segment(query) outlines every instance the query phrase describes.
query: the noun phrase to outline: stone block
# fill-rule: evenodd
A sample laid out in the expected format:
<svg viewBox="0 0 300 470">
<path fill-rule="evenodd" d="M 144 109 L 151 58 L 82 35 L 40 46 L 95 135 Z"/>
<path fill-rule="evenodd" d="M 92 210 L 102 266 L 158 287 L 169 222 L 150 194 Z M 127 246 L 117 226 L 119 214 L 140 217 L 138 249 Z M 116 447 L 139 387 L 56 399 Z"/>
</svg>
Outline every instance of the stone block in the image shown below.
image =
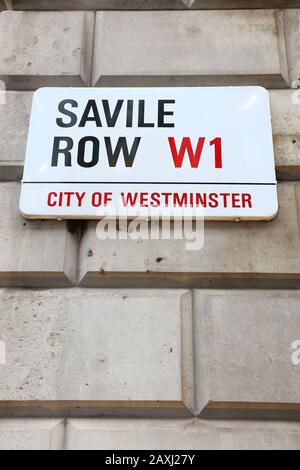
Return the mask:
<svg viewBox="0 0 300 470">
<path fill-rule="evenodd" d="M 169 12 L 165 11 L 141 12 L 97 12 L 96 17 L 95 41 L 92 83 L 97 86 L 177 86 L 250 85 L 262 85 L 267 87 L 280 88 L 288 86 L 288 75 L 282 12 L 275 10 L 253 10 L 243 11 L 208 11 L 186 12 L 179 11 Z"/>
<path fill-rule="evenodd" d="M 0 286 L 55 286 L 59 287 L 71 285 L 75 280 L 75 276 L 77 257 L 77 240 L 76 235 L 67 230 L 65 222 L 34 220 L 25 220 L 20 214 L 18 209 L 20 189 L 18 183 L 0 183 L 1 216 L 0 221 Z"/>
<path fill-rule="evenodd" d="M 289 67 L 290 81 L 290 85 L 296 87 L 300 87 L 300 56 L 299 52 L 300 44 L 300 9 L 290 9 L 283 12 L 285 36 L 286 38 L 286 44 L 288 63 Z"/>
<path fill-rule="evenodd" d="M 63 446 L 63 441 L 64 429 L 63 420 L 51 419 L 0 419 L 0 450 L 62 450 Z"/>
<path fill-rule="evenodd" d="M 300 180 L 300 94 L 300 90 L 270 90 L 270 99 L 275 156 L 276 156 L 276 170 L 277 178 L 281 180 Z"/>
<path fill-rule="evenodd" d="M 197 405 L 201 418 L 233 418 L 279 419 L 294 420 L 300 418 L 300 367 L 293 358 L 295 351 L 293 345 L 300 337 L 300 291 L 267 291 L 242 291 L 204 291 L 198 290 L 195 294 L 195 362 L 197 393 Z"/>
<path fill-rule="evenodd" d="M 98 450 L 180 450 L 184 449 L 197 450 L 254 450 L 258 449 L 267 450 L 299 449 L 300 443 L 300 425 L 295 423 L 256 422 L 244 421 L 212 421 L 192 419 L 188 420 L 142 420 L 128 419 L 104 420 L 73 419 L 68 421 L 67 432 L 67 449 Z"/>
<path fill-rule="evenodd" d="M 87 230 L 83 236 L 80 248 L 79 274 L 81 286 L 174 287 L 299 287 L 300 271 L 300 233 L 298 208 L 300 193 L 300 183 L 287 182 L 278 184 L 279 206 L 279 214 L 273 221 L 242 222 L 208 221 L 204 222 L 204 245 L 194 243 L 202 240 L 201 224 L 198 233 L 195 226 L 192 232 L 188 225 L 183 228 L 188 238 L 175 240 L 172 225 L 168 239 L 151 239 L 149 230 L 142 230 L 143 239 L 137 239 L 137 234 L 133 231 L 134 240 L 129 233 L 127 240 L 119 239 L 119 232 L 115 233 L 116 239 L 100 239 L 108 236 L 99 230 L 96 222 L 89 222 Z"/>
<path fill-rule="evenodd" d="M 28 130 L 32 98 L 32 92 L 20 92 L 6 91 L 2 96 L 0 104 L 0 180 L 5 181 L 21 179 L 23 172 L 23 163 L 25 156 Z"/>
<path fill-rule="evenodd" d="M 299 0 L 5 0 L 10 7 L 16 10 L 107 10 L 170 10 L 174 9 L 178 10 L 183 9 L 240 9 L 244 8 L 248 9 L 253 8 L 288 8 L 300 6 Z"/>
<path fill-rule="evenodd" d="M 6 416 L 65 415 L 84 414 L 88 416 L 108 414 L 126 414 L 186 416 L 193 403 L 192 315 L 190 293 L 186 291 L 150 290 L 100 290 L 80 289 L 35 291 L 34 290 L 1 290 L 0 297 L 0 330 L 2 339 L 6 344 L 6 362 L 0 376 L 0 414 Z"/>
<path fill-rule="evenodd" d="M 0 62 L 0 79 L 4 81 L 7 89 L 18 90 L 32 90 L 44 86 L 86 86 L 90 84 L 91 65 L 92 53 L 94 16 L 94 12 L 19 12 L 5 11 L 0 16 L 0 41 L 1 45 Z"/>
</svg>

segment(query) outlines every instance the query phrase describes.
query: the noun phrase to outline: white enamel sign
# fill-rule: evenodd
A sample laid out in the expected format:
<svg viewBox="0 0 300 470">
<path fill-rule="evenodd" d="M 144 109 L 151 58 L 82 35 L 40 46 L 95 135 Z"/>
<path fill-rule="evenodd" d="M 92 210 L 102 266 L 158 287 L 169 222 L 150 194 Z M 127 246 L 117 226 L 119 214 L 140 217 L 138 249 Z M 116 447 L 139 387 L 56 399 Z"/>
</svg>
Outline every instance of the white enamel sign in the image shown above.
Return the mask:
<svg viewBox="0 0 300 470">
<path fill-rule="evenodd" d="M 209 88 L 42 88 L 34 92 L 20 204 L 21 213 L 28 218 L 100 218 L 106 215 L 129 216 L 203 216 L 209 219 L 271 219 L 277 214 L 277 193 L 268 92 L 260 87 L 213 87 Z"/>
</svg>

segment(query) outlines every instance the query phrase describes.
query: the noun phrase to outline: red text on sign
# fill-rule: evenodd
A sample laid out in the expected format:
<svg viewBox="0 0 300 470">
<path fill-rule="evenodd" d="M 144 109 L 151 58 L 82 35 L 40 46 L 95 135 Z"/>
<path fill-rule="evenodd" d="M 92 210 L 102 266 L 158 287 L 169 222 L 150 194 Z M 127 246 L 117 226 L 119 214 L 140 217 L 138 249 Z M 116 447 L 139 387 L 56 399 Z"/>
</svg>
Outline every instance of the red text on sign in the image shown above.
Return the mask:
<svg viewBox="0 0 300 470">
<path fill-rule="evenodd" d="M 184 137 L 181 142 L 179 146 L 177 146 L 174 137 L 169 137 L 168 139 L 171 152 L 173 159 L 174 164 L 176 168 L 182 168 L 183 161 L 186 153 L 187 153 L 190 162 L 191 168 L 198 168 L 199 166 L 205 142 L 205 137 L 199 137 L 196 146 L 195 151 L 189 137 Z M 222 140 L 219 136 L 210 141 L 210 146 L 214 146 L 214 164 L 215 168 L 222 168 Z"/>
</svg>

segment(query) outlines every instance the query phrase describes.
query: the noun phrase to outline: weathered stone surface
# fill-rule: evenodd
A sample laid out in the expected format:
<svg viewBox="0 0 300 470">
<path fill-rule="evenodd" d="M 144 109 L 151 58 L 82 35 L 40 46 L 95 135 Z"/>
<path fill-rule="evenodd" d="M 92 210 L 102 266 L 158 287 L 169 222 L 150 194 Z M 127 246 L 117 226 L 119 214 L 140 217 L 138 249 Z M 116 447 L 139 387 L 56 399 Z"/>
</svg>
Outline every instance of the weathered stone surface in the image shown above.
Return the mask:
<svg viewBox="0 0 300 470">
<path fill-rule="evenodd" d="M 276 159 L 276 170 L 277 178 L 283 180 L 298 180 L 300 177 L 300 90 L 272 90 L 270 93 L 270 100 L 272 120 L 272 124 L 274 139 L 274 147 Z"/>
<path fill-rule="evenodd" d="M 63 420 L 51 419 L 0 419 L 0 450 L 61 450 L 63 447 L 63 439 L 64 429 Z"/>
<path fill-rule="evenodd" d="M 12 413 L 32 408 L 31 414 L 44 406 L 44 413 L 57 409 L 61 416 L 63 403 L 70 413 L 76 412 L 76 407 L 88 408 L 88 413 L 159 413 L 187 414 L 187 409 L 193 406 L 192 323 L 191 298 L 189 292 L 180 290 L 174 291 L 162 290 L 142 291 L 71 289 L 40 291 L 1 290 L 0 298 L 0 331 L 7 345 L 6 362 L 0 377 L 0 415 L 7 409 Z M 42 401 L 38 405 L 35 400 Z"/>
<path fill-rule="evenodd" d="M 300 417 L 300 367 L 293 363 L 292 358 L 293 350 L 292 345 L 294 341 L 299 339 L 300 325 L 300 291 L 202 291 L 195 292 L 195 355 L 198 408 L 201 416 L 225 418 L 232 417 L 242 417 L 295 419 Z"/>
<path fill-rule="evenodd" d="M 277 10 L 253 11 L 216 11 L 182 12 L 97 12 L 96 18 L 95 45 L 93 67 L 93 84 L 102 86 L 135 85 L 184 85 L 221 85 L 244 84 L 262 85 L 276 88 L 287 87 L 288 75 L 282 13 Z"/>
<path fill-rule="evenodd" d="M 290 10 L 284 11 L 284 28 L 285 32 L 287 53 L 291 85 L 300 87 L 300 57 L 299 53 L 300 45 L 300 9 L 292 9 Z"/>
<path fill-rule="evenodd" d="M 1 45 L 0 60 L 0 79 L 5 81 L 7 89 L 20 90 L 33 90 L 42 86 L 84 86 L 89 85 L 90 81 L 94 17 L 94 12 L 19 12 L 5 11 L 0 16 L 0 41 Z"/>
<path fill-rule="evenodd" d="M 18 209 L 19 197 L 19 185 L 15 183 L 0 183 L 0 201 L 1 207 L 0 230 L 0 286 L 49 286 L 54 285 L 58 287 L 70 285 L 75 276 L 77 245 L 76 237 L 67 230 L 65 222 L 47 221 L 33 221 L 25 220 L 20 214 Z"/>
<path fill-rule="evenodd" d="M 23 163 L 25 155 L 32 97 L 32 92 L 16 92 L 8 91 L 3 94 L 3 98 L 0 104 L 0 180 L 12 180 L 21 178 L 23 171 Z"/>
<path fill-rule="evenodd" d="M 300 180 L 300 134 L 296 134 L 295 136 L 287 136 L 279 135 L 281 136 L 274 135 L 274 146 L 276 158 L 276 172 L 278 180 Z"/>
<path fill-rule="evenodd" d="M 67 449 L 85 449 L 140 450 L 144 449 L 155 450 L 167 449 L 174 450 L 190 449 L 201 450 L 209 449 L 216 450 L 228 450 L 283 449 L 299 449 L 300 443 L 300 424 L 276 423 L 241 421 L 210 421 L 193 419 L 189 420 L 106 420 L 97 420 L 73 419 L 68 421 L 67 436 Z"/>
<path fill-rule="evenodd" d="M 5 0 L 10 4 L 13 9 L 20 10 L 98 10 L 102 10 L 106 9 L 111 10 L 151 10 L 185 9 L 225 9 L 229 8 L 233 9 L 248 8 L 288 8 L 300 6 L 300 0 Z"/>
<path fill-rule="evenodd" d="M 187 250 L 188 239 L 174 240 L 172 231 L 170 240 L 150 240 L 150 234 L 144 232 L 149 239 L 140 240 L 98 239 L 99 231 L 95 222 L 90 222 L 81 242 L 79 267 L 81 286 L 149 286 L 172 287 L 177 286 L 240 287 L 269 286 L 274 287 L 299 286 L 300 272 L 300 233 L 298 207 L 300 184 L 288 182 L 278 184 L 279 200 L 279 213 L 276 219 L 268 222 L 242 222 L 238 223 L 215 221 L 206 221 L 204 227 L 204 247 L 199 250 Z M 188 237 L 193 234 L 189 230 Z M 201 241 L 201 233 L 197 234 Z"/>
</svg>

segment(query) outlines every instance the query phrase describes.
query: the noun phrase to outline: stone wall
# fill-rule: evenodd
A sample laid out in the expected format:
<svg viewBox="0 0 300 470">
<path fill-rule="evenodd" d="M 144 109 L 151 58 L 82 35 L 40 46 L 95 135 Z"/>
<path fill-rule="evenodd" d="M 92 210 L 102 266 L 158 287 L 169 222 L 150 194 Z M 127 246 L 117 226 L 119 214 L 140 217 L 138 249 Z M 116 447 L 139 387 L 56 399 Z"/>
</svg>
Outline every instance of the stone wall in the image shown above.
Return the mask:
<svg viewBox="0 0 300 470">
<path fill-rule="evenodd" d="M 7 449 L 181 449 L 293 449 L 300 448 L 300 204 L 300 93 L 296 89 L 300 84 L 300 1 L 296 0 L 198 0 L 192 1 L 170 0 L 11 0 L 0 3 L 0 78 L 7 91 L 1 94 L 0 121 L 0 449 Z M 96 222 L 28 221 L 19 214 L 18 203 L 33 90 L 45 86 L 161 86 L 261 85 L 269 89 L 279 194 L 279 215 L 270 222 L 205 222 L 205 246 L 199 251 L 187 251 L 184 240 L 100 240 L 96 235 Z"/>
</svg>

